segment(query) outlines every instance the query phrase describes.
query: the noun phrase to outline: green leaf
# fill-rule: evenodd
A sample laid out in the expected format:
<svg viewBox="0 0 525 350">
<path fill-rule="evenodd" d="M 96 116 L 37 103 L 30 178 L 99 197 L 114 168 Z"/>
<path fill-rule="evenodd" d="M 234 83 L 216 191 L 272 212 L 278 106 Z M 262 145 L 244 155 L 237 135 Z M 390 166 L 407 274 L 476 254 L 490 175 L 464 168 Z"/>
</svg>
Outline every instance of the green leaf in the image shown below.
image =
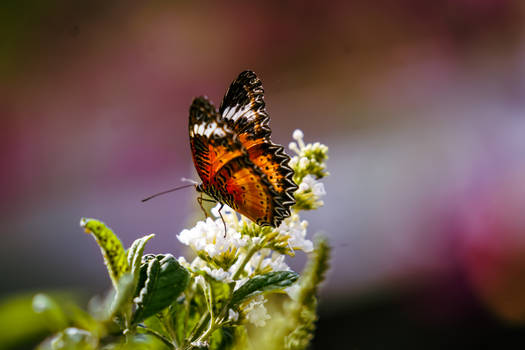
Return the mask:
<svg viewBox="0 0 525 350">
<path fill-rule="evenodd" d="M 36 294 L 33 298 L 32 304 L 34 312 L 43 316 L 46 320 L 47 325 L 53 330 L 56 331 L 63 329 L 69 324 L 68 318 L 64 311 L 55 300 L 47 295 L 39 293 L 41 294 Z"/>
<path fill-rule="evenodd" d="M 79 307 L 77 298 L 67 293 L 53 293 L 52 295 L 40 293 L 35 295 L 32 300 L 32 306 L 34 313 L 38 314 L 42 318 L 49 329 L 55 332 L 62 330 L 68 326 L 72 325 L 79 328 L 85 329 L 95 334 L 100 333 L 100 324 L 88 313 Z"/>
<path fill-rule="evenodd" d="M 148 317 L 153 315 L 167 307 L 182 293 L 188 284 L 190 276 L 189 272 L 177 262 L 177 260 L 170 254 L 158 255 L 154 256 L 148 255 L 143 258 L 144 262 L 141 267 L 141 276 L 138 287 L 139 292 L 136 299 L 137 309 L 133 317 L 133 323 L 137 323 Z"/>
<path fill-rule="evenodd" d="M 93 350 L 97 348 L 98 340 L 90 332 L 81 329 L 70 327 L 59 333 L 47 340 L 38 347 L 37 350 L 62 350 L 60 349 L 69 350 Z"/>
<path fill-rule="evenodd" d="M 146 244 L 149 240 L 155 236 L 154 234 L 150 234 L 150 235 L 140 238 L 134 241 L 132 245 L 127 252 L 127 258 L 128 266 L 130 266 L 131 272 L 137 280 L 140 273 L 140 267 L 141 265 L 143 252 Z"/>
<path fill-rule="evenodd" d="M 187 315 L 182 320 L 185 333 L 184 339 L 188 339 L 193 338 L 196 334 L 200 334 L 204 331 L 198 326 L 205 327 L 203 324 L 207 325 L 209 318 L 206 299 L 203 293 L 195 291 L 186 302 L 188 306 Z M 206 318 L 202 318 L 206 314 L 208 315 Z"/>
<path fill-rule="evenodd" d="M 234 343 L 235 339 L 235 329 L 232 327 L 224 327 L 219 329 L 212 333 L 210 339 L 210 343 L 209 350 L 224 350 L 231 349 Z"/>
<path fill-rule="evenodd" d="M 169 350 L 174 350 L 172 344 L 164 342 L 166 341 L 160 338 L 157 334 L 153 334 L 142 328 L 138 328 L 137 332 L 135 335 L 127 337 L 124 343 L 124 341 L 119 344 L 114 344 L 109 346 L 105 346 L 101 349 L 106 350 Z"/>
<path fill-rule="evenodd" d="M 18 294 L 0 299 L 0 349 L 27 349 L 32 348 L 34 344 L 46 336 L 51 331 L 56 331 L 57 329 L 55 325 L 50 324 L 47 318 L 44 314 L 35 314 L 33 307 L 33 295 L 25 294 Z"/>
<path fill-rule="evenodd" d="M 119 280 L 117 290 L 112 301 L 106 320 L 112 319 L 112 318 L 119 313 L 124 314 L 131 311 L 128 311 L 131 305 L 135 290 L 135 285 L 133 275 L 130 273 L 125 273 Z"/>
<path fill-rule="evenodd" d="M 299 276 L 298 274 L 292 271 L 277 271 L 255 276 L 249 280 L 247 282 L 234 292 L 230 305 L 234 306 L 249 298 L 262 293 L 276 290 L 280 290 L 289 286 L 297 280 Z"/>
<path fill-rule="evenodd" d="M 144 320 L 145 330 L 154 334 L 158 337 L 161 337 L 171 343 L 171 336 L 167 328 L 166 320 L 165 316 L 163 311 L 163 313 L 158 313 L 155 315 Z"/>
<path fill-rule="evenodd" d="M 177 344 L 182 344 L 186 336 L 186 331 L 189 321 L 188 315 L 188 311 L 186 308 L 186 304 L 185 300 L 177 301 L 170 306 L 168 311 L 171 319 L 172 324 L 172 328 L 174 335 Z"/>
<path fill-rule="evenodd" d="M 118 281 L 123 274 L 129 270 L 126 254 L 122 244 L 118 237 L 102 222 L 94 219 L 82 218 L 80 224 L 85 230 L 88 233 L 92 234 L 100 248 L 110 277 L 115 288 L 116 289 L 118 285 Z"/>
<path fill-rule="evenodd" d="M 211 300 L 210 300 L 214 315 L 217 315 L 223 307 L 228 301 L 230 297 L 230 290 L 231 288 L 229 284 L 218 280 L 207 274 L 205 274 L 205 278 L 210 288 L 210 293 Z"/>
<path fill-rule="evenodd" d="M 320 285 L 324 279 L 326 273 L 329 268 L 329 263 L 331 250 L 325 238 L 320 237 L 316 241 L 316 246 L 312 255 L 307 264 L 299 281 L 299 289 L 296 297 L 292 303 L 288 304 L 287 311 L 289 326 L 280 328 L 282 333 L 281 339 L 284 339 L 284 349 L 297 350 L 303 350 L 307 348 L 314 334 L 317 317 L 316 311 L 317 305 L 317 300 L 316 295 Z"/>
</svg>

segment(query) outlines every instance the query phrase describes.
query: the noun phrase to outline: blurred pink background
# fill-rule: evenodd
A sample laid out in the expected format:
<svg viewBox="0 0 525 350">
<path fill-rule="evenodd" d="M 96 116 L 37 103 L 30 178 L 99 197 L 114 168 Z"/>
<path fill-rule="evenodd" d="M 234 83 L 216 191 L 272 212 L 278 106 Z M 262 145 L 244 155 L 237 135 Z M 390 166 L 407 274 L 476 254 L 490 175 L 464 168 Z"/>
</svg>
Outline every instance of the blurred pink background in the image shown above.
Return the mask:
<svg viewBox="0 0 525 350">
<path fill-rule="evenodd" d="M 185 254 L 174 236 L 200 218 L 193 190 L 189 189 L 142 204 L 140 198 L 180 184 L 180 177 L 196 178 L 189 149 L 187 123 L 189 106 L 194 96 L 207 95 L 217 106 L 230 82 L 244 69 L 254 70 L 262 79 L 275 142 L 287 145 L 295 128 L 303 129 L 306 141 L 319 141 L 331 147 L 324 208 L 306 215 L 311 233 L 322 232 L 334 247 L 333 265 L 322 293 L 319 344 L 337 344 L 337 335 L 330 334 L 330 325 L 356 335 L 353 345 L 372 349 L 375 335 L 384 335 L 393 348 L 419 348 L 417 344 L 404 341 L 417 327 L 435 338 L 422 348 L 438 348 L 463 327 L 468 327 L 450 347 L 477 348 L 468 331 L 490 330 L 485 336 L 525 339 L 525 21 L 525 3 L 511 0 L 383 1 L 373 2 L 181 2 L 177 1 L 129 2 L 6 2 L 0 23 L 1 188 L 2 243 L 0 247 L 1 296 L 23 291 L 74 288 L 100 293 L 110 286 L 97 246 L 78 226 L 82 215 L 103 220 L 128 244 L 147 232 L 158 234 L 147 246 L 148 252 Z M 305 260 L 304 254 L 291 264 L 299 271 Z"/>
</svg>

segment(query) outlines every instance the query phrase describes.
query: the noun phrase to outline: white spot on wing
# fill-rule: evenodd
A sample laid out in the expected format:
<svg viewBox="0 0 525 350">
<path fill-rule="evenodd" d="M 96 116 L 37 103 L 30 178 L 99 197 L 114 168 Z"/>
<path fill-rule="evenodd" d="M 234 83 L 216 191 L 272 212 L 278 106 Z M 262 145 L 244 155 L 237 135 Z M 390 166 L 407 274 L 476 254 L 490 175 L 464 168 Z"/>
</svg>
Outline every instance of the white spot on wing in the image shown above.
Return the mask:
<svg viewBox="0 0 525 350">
<path fill-rule="evenodd" d="M 223 129 L 219 128 L 217 128 L 214 132 L 214 134 L 220 137 L 225 137 L 226 135 L 226 134 Z"/>
<path fill-rule="evenodd" d="M 242 117 L 243 118 L 248 120 L 249 121 L 253 120 L 256 116 L 256 115 L 251 109 L 251 104 L 247 104 L 243 106 L 237 105 L 234 108 L 228 107 L 224 110 L 222 117 L 225 119 L 228 119 L 234 121 L 236 121 Z"/>
<path fill-rule="evenodd" d="M 203 135 L 205 128 L 205 123 L 203 123 L 196 126 L 196 133 L 200 135 Z"/>
<path fill-rule="evenodd" d="M 209 138 L 213 132 L 214 133 L 215 133 L 215 129 L 217 129 L 217 125 L 216 122 L 211 122 L 213 123 L 208 124 L 205 129 L 204 134 L 205 136 Z"/>
<path fill-rule="evenodd" d="M 212 135 L 220 137 L 225 137 L 229 133 L 233 132 L 225 126 L 218 125 L 215 121 L 210 123 L 205 123 L 197 124 L 193 126 L 193 131 L 190 131 L 190 134 L 194 134 L 207 137 L 205 138 L 210 138 Z"/>
</svg>

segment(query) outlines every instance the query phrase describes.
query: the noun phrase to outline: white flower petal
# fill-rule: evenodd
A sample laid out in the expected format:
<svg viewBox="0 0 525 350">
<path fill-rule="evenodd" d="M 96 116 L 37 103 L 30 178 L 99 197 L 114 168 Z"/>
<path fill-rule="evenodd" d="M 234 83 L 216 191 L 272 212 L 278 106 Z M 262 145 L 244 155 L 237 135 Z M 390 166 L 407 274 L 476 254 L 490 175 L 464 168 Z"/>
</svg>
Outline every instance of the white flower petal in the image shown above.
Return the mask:
<svg viewBox="0 0 525 350">
<path fill-rule="evenodd" d="M 302 140 L 304 136 L 304 134 L 301 129 L 296 129 L 293 133 L 292 137 L 296 140 Z"/>
<path fill-rule="evenodd" d="M 214 220 L 208 217 L 205 221 L 200 221 L 191 229 L 182 231 L 177 237 L 181 243 L 189 246 L 196 251 L 205 251 L 210 257 L 214 257 L 219 254 L 223 253 L 233 248 L 237 248 L 245 246 L 249 241 L 243 237 L 238 232 L 234 230 L 230 224 L 227 224 L 227 231 L 225 236 L 224 225 L 221 219 Z"/>
<path fill-rule="evenodd" d="M 302 250 L 305 252 L 311 252 L 313 249 L 313 244 L 310 240 L 306 239 L 306 230 L 309 223 L 305 220 L 301 221 L 299 215 L 296 213 L 292 213 L 292 215 L 284 220 L 278 229 L 279 232 L 284 235 L 289 235 L 290 237 L 288 241 L 290 245 L 293 249 L 297 249 Z"/>
<path fill-rule="evenodd" d="M 256 326 L 261 327 L 265 326 L 267 320 L 272 317 L 268 314 L 264 304 L 266 300 L 263 295 L 259 295 L 252 300 L 245 308 L 244 310 L 247 320 Z"/>
<path fill-rule="evenodd" d="M 228 314 L 228 320 L 231 321 L 236 322 L 238 320 L 239 314 L 239 313 L 231 309 L 229 309 Z"/>
</svg>

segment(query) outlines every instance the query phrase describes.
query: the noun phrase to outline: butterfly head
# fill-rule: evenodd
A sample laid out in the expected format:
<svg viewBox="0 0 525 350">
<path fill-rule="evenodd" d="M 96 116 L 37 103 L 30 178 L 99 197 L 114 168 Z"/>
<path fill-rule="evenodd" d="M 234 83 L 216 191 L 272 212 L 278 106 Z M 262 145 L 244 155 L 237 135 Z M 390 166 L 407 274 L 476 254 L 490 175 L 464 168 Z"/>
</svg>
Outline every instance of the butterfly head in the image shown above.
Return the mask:
<svg viewBox="0 0 525 350">
<path fill-rule="evenodd" d="M 200 193 L 204 193 L 206 192 L 203 187 L 203 185 L 204 184 L 200 183 L 196 185 L 195 186 L 196 191 Z"/>
</svg>

